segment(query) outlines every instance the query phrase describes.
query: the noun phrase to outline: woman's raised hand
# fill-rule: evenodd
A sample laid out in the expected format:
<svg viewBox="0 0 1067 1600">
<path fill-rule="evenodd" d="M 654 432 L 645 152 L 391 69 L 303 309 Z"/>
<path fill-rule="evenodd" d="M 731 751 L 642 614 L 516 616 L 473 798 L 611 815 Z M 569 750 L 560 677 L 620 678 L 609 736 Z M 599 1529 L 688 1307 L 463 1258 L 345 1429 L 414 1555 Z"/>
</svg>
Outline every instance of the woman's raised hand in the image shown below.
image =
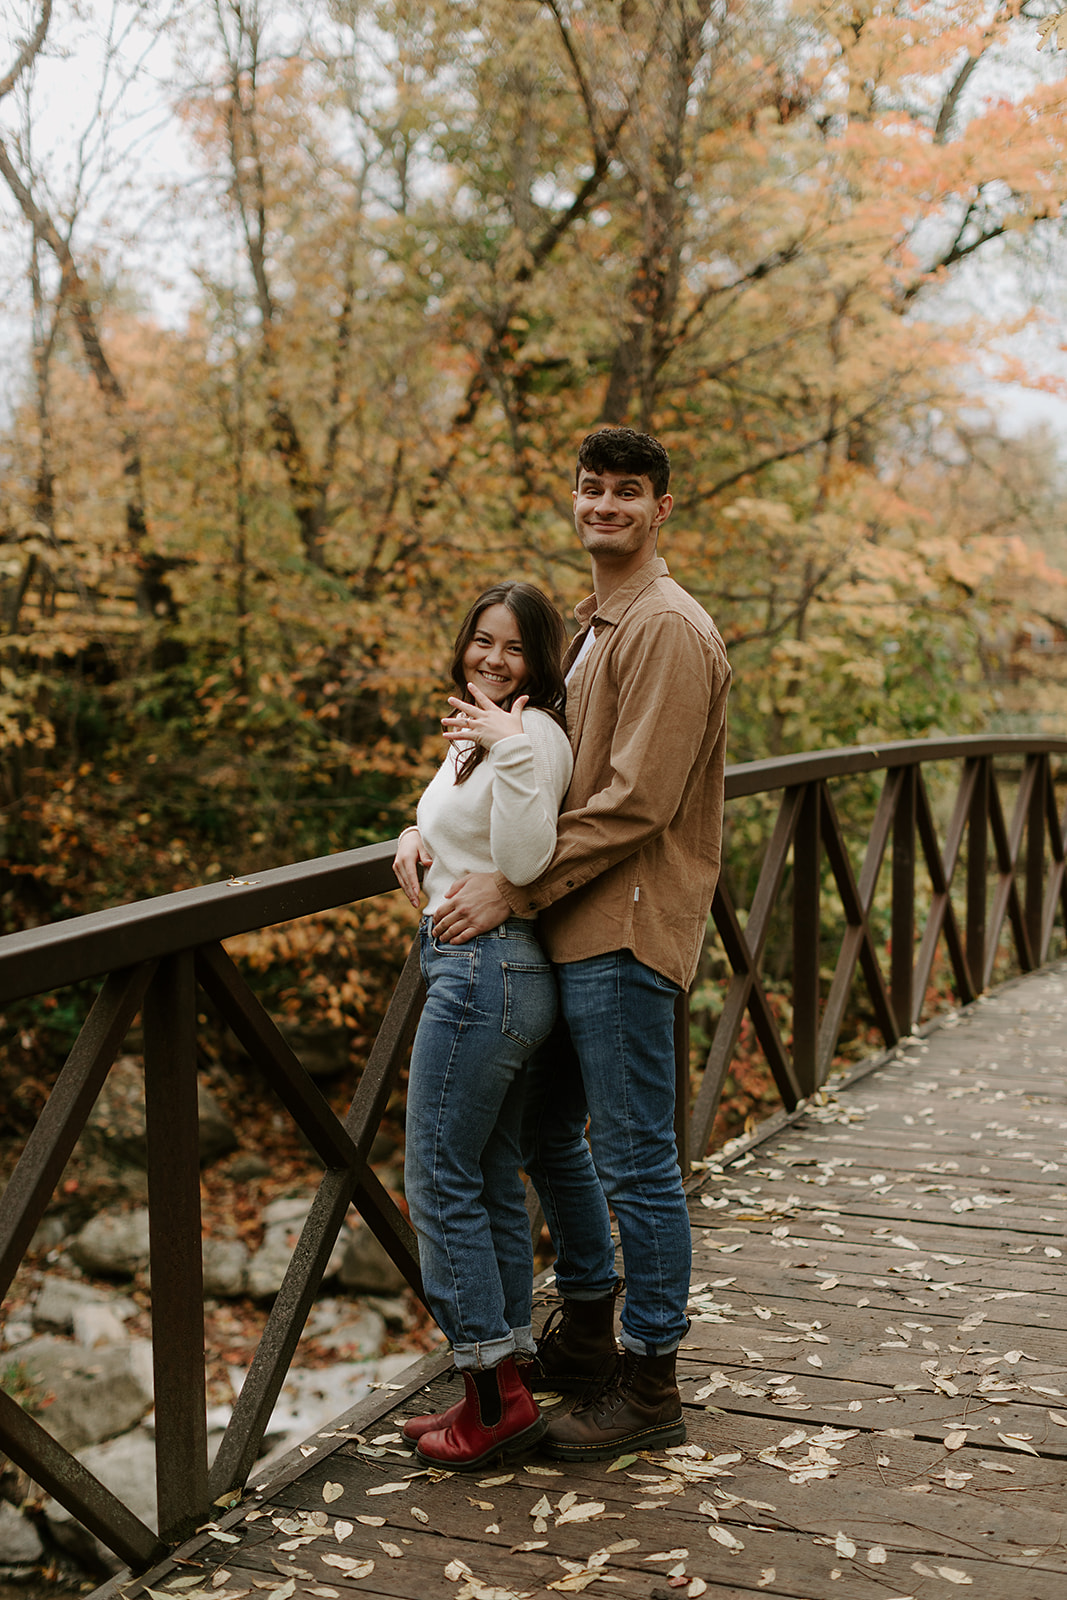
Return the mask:
<svg viewBox="0 0 1067 1600">
<path fill-rule="evenodd" d="M 419 909 L 420 895 L 419 866 L 428 867 L 432 860 L 423 843 L 420 831 L 416 826 L 405 830 L 399 840 L 393 864 L 393 870 L 403 891 L 414 908 Z"/>
<path fill-rule="evenodd" d="M 450 696 L 448 702 L 454 708 L 452 714 L 442 719 L 444 735 L 450 741 L 474 741 L 488 749 L 500 740 L 524 732 L 521 713 L 530 698 L 525 695 L 517 696 L 510 711 L 506 711 L 491 700 L 473 684 L 467 683 L 471 701 L 466 703 L 457 697 Z"/>
</svg>

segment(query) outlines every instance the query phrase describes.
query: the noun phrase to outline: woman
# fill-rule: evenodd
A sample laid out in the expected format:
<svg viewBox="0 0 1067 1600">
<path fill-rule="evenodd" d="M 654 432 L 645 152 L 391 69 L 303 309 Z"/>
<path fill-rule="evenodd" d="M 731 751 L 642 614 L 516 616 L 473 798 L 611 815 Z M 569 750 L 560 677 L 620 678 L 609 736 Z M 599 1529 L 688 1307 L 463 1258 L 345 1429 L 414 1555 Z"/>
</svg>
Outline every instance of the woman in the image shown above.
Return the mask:
<svg viewBox="0 0 1067 1600">
<path fill-rule="evenodd" d="M 410 1419 L 403 1430 L 426 1464 L 474 1469 L 492 1457 L 526 1449 L 546 1426 L 516 1367 L 516 1357 L 532 1356 L 532 1249 L 520 1169 L 521 1069 L 551 1028 L 556 1014 L 555 980 L 530 920 L 515 917 L 464 944 L 441 943 L 433 934 L 432 919 L 454 880 L 472 872 L 500 871 L 515 885 L 533 881 L 553 856 L 559 807 L 571 777 L 572 759 L 562 716 L 565 692 L 560 666 L 565 636 L 561 617 L 538 589 L 526 583 L 503 583 L 483 592 L 463 622 L 453 651 L 451 713 L 442 720 L 450 752 L 418 803 L 417 824 L 401 833 L 393 870 L 413 906 L 419 906 L 419 867 L 424 867 L 427 902 L 420 932 L 422 968 L 428 993 L 412 1051 L 407 1102 L 405 1186 L 428 1302 L 451 1347 L 465 1386 L 464 1399 L 445 1413 Z"/>
</svg>

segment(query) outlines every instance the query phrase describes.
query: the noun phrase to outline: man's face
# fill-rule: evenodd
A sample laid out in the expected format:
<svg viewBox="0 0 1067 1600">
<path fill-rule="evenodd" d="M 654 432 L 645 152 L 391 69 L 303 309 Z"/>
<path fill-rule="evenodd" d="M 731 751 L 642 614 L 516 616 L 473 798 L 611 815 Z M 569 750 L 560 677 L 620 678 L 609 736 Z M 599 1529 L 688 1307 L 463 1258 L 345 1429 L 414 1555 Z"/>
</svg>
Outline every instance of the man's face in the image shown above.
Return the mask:
<svg viewBox="0 0 1067 1600">
<path fill-rule="evenodd" d="M 575 526 L 583 548 L 599 561 L 630 557 L 649 558 L 655 551 L 658 529 L 669 514 L 673 502 L 670 494 L 656 497 L 649 476 L 610 471 L 597 473 L 584 468 L 579 473 L 577 488 L 573 492 Z"/>
</svg>

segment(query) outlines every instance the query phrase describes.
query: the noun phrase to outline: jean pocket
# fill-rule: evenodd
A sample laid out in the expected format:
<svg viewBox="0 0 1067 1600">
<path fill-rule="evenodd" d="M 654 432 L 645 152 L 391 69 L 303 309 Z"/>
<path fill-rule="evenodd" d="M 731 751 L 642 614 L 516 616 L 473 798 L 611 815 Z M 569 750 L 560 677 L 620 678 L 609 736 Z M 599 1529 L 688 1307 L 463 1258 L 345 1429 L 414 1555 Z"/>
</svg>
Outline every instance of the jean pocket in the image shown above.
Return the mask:
<svg viewBox="0 0 1067 1600">
<path fill-rule="evenodd" d="M 662 990 L 677 996 L 683 992 L 681 987 L 654 969 L 650 968 L 651 976 L 656 986 Z"/>
<path fill-rule="evenodd" d="M 430 953 L 434 956 L 449 958 L 465 958 L 473 961 L 477 948 L 477 941 L 473 940 L 462 944 L 454 944 L 439 941 L 437 937 L 431 933 L 429 937 L 429 943 Z"/>
<path fill-rule="evenodd" d="M 555 981 L 548 963 L 527 964 L 509 961 L 502 963 L 503 987 L 503 1010 L 501 1030 L 504 1035 L 524 1047 L 532 1048 L 541 1043 L 549 1034 L 555 1021 L 557 1010 L 557 997 Z"/>
</svg>

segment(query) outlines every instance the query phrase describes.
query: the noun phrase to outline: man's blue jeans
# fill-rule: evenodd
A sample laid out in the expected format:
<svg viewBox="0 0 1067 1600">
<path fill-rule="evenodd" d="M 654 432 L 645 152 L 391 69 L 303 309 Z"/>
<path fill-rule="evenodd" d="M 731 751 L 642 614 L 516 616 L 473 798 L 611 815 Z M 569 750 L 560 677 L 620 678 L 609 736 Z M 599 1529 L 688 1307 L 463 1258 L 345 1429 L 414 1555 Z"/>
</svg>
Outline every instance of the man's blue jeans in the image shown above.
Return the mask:
<svg viewBox="0 0 1067 1600">
<path fill-rule="evenodd" d="M 675 1083 L 673 1020 L 677 987 L 623 950 L 557 966 L 561 1016 L 551 1036 L 536 1052 L 528 1069 L 522 1143 L 525 1166 L 540 1197 L 556 1251 L 556 1283 L 564 1299 L 591 1300 L 609 1294 L 617 1281 L 608 1205 L 618 1222 L 626 1281 L 622 1344 L 639 1354 L 662 1355 L 676 1348 L 688 1327 L 686 1316 L 691 1266 L 691 1233 L 678 1163 L 674 1129 Z"/>
<path fill-rule="evenodd" d="M 517 1352 L 532 1353 L 532 1245 L 521 1177 L 519 1139 L 525 1064 L 535 1047 L 548 1036 L 557 1013 L 556 980 L 529 921 L 514 918 L 464 945 L 437 942 L 427 918 L 421 926 L 421 961 L 428 992 L 412 1051 L 407 1098 L 405 1190 L 413 1225 L 418 1233 L 421 1272 L 431 1311 L 452 1345 L 457 1369 L 489 1368 Z"/>
</svg>

